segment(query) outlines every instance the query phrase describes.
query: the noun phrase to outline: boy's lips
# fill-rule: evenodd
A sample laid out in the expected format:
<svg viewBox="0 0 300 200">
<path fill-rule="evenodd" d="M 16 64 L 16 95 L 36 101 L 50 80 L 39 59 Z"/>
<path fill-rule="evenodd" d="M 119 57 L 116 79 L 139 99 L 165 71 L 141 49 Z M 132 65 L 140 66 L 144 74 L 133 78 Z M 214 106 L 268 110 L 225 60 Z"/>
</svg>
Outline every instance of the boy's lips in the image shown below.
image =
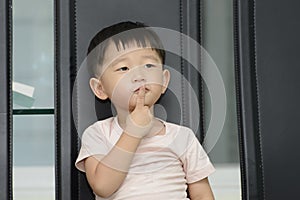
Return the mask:
<svg viewBox="0 0 300 200">
<path fill-rule="evenodd" d="M 135 93 L 138 93 L 141 88 L 144 87 L 145 87 L 145 93 L 147 93 L 150 89 L 148 87 L 144 86 L 140 86 L 140 87 L 133 89 L 134 94 Z"/>
</svg>

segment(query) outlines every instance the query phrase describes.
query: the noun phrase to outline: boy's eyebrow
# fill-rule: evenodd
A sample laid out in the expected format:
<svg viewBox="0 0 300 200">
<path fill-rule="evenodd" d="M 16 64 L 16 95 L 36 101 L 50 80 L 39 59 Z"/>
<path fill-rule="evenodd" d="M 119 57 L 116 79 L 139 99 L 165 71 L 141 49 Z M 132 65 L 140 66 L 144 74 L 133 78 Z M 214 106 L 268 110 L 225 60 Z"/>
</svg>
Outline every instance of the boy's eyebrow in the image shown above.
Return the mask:
<svg viewBox="0 0 300 200">
<path fill-rule="evenodd" d="M 143 55 L 145 56 L 141 56 L 146 59 L 151 59 L 157 62 L 160 62 L 160 59 L 158 57 L 151 55 Z"/>
</svg>

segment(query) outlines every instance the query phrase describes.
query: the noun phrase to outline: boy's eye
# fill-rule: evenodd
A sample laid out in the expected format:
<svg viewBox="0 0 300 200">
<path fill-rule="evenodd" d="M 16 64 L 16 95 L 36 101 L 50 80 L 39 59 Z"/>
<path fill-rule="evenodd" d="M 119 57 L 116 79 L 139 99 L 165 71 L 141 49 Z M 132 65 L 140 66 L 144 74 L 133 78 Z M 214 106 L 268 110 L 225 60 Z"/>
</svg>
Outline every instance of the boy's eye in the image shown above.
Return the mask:
<svg viewBox="0 0 300 200">
<path fill-rule="evenodd" d="M 147 68 L 151 68 L 156 66 L 153 64 L 145 64 L 144 67 Z"/>
<path fill-rule="evenodd" d="M 117 68 L 116 72 L 117 71 L 125 71 L 129 70 L 129 68 L 125 66 L 123 67 Z"/>
</svg>

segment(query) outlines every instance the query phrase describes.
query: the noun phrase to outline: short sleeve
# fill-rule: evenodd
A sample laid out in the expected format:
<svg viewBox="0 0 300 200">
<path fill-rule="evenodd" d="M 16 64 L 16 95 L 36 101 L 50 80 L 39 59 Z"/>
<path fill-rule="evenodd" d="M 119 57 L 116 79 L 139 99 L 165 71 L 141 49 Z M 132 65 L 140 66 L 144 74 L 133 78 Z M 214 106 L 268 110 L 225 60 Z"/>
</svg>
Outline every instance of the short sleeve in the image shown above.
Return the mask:
<svg viewBox="0 0 300 200">
<path fill-rule="evenodd" d="M 108 153 L 109 149 L 108 143 L 107 140 L 102 132 L 100 127 L 96 123 L 91 126 L 87 128 L 84 132 L 82 136 L 81 142 L 81 146 L 75 165 L 79 170 L 85 172 L 84 161 L 87 158 L 91 156 L 96 156 L 98 159 L 102 157 Z"/>
<path fill-rule="evenodd" d="M 195 137 L 193 133 L 192 141 L 189 147 L 185 153 L 181 156 L 181 160 L 183 164 L 183 168 L 186 174 L 187 183 L 192 183 L 203 179 L 207 177 L 215 171 L 215 169 L 210 161 L 209 157 L 208 156 L 196 137 Z"/>
</svg>

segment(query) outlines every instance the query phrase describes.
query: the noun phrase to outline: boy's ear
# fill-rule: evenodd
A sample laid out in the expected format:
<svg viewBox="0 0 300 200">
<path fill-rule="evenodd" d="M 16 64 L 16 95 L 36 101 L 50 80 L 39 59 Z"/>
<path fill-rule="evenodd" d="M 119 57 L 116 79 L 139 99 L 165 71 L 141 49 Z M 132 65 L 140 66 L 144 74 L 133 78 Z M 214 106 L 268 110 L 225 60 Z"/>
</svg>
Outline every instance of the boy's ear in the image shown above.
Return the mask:
<svg viewBox="0 0 300 200">
<path fill-rule="evenodd" d="M 163 80 L 162 87 L 163 85 L 162 90 L 162 94 L 164 94 L 168 86 L 170 79 L 170 74 L 169 70 L 165 69 L 163 72 Z"/>
<path fill-rule="evenodd" d="M 101 81 L 96 78 L 91 78 L 89 82 L 90 84 L 90 86 L 92 90 L 95 95 L 96 96 L 100 99 L 102 100 L 106 100 L 108 97 L 104 90 L 103 86 L 101 82 Z"/>
</svg>

